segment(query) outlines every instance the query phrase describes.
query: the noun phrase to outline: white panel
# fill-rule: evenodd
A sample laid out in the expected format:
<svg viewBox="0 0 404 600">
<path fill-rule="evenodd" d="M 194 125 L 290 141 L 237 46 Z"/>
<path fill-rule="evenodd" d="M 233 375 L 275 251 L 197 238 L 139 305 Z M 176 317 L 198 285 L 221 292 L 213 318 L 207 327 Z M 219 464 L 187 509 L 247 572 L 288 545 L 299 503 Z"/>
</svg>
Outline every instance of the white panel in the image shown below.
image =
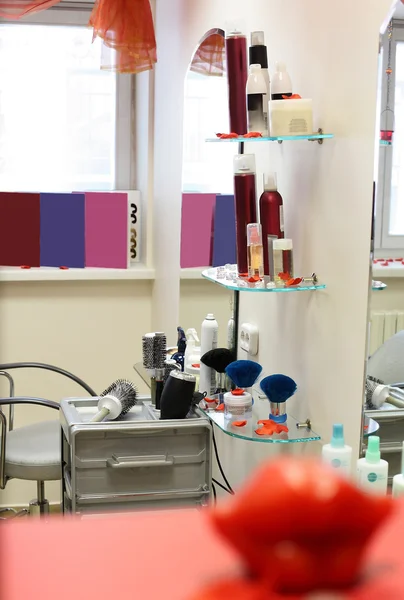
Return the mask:
<svg viewBox="0 0 404 600">
<path fill-rule="evenodd" d="M 371 326 L 370 349 L 370 356 L 384 343 L 384 330 L 385 312 L 372 312 L 371 317 Z"/>
<path fill-rule="evenodd" d="M 386 341 L 392 337 L 396 333 L 397 329 L 397 311 L 386 311 L 385 315 L 384 336 L 384 341 Z"/>
<path fill-rule="evenodd" d="M 404 329 L 404 312 L 400 311 L 397 312 L 397 317 L 396 332 L 403 331 Z"/>
</svg>

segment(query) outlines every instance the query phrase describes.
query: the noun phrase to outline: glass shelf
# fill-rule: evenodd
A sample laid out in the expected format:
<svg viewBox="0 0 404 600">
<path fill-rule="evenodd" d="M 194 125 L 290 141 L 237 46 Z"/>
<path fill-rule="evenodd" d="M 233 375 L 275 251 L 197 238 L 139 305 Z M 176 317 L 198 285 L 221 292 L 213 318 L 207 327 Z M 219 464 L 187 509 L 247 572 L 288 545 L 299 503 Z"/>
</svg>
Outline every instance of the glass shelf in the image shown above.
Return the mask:
<svg viewBox="0 0 404 600">
<path fill-rule="evenodd" d="M 293 292 L 312 291 L 326 289 L 326 285 L 324 284 L 316 283 L 316 284 L 304 282 L 296 286 L 290 287 L 280 286 L 267 288 L 266 286 L 269 281 L 269 277 L 264 277 L 264 281 L 259 284 L 263 287 L 259 287 L 254 283 L 250 283 L 246 280 L 233 278 L 229 278 L 229 275 L 223 277 L 218 277 L 218 268 L 211 268 L 202 272 L 202 276 L 207 280 L 233 291 L 270 293 L 277 292 L 285 292 L 289 293 Z"/>
<path fill-rule="evenodd" d="M 315 141 L 334 138 L 334 134 L 318 133 L 314 133 L 310 135 L 304 135 L 268 137 L 248 138 L 240 137 L 227 139 L 213 138 L 209 138 L 204 141 L 212 143 L 222 143 L 231 142 L 235 143 L 266 142 L 301 141 L 302 140 Z"/>
<path fill-rule="evenodd" d="M 232 437 L 248 441 L 264 443 L 297 443 L 317 441 L 321 440 L 320 436 L 307 427 L 298 427 L 299 422 L 289 414 L 286 424 L 289 429 L 289 433 L 274 434 L 270 436 L 260 436 L 254 432 L 262 426 L 257 424 L 257 418 L 251 417 L 243 428 L 232 426 L 232 422 L 236 419 L 227 419 L 223 412 L 205 411 L 200 409 L 202 413 L 208 416 L 214 424 L 220 428 L 224 433 Z"/>
<path fill-rule="evenodd" d="M 380 145 L 383 146 L 392 146 L 392 142 L 387 141 L 383 140 L 380 140 Z"/>
<path fill-rule="evenodd" d="M 381 291 L 385 290 L 388 286 L 384 283 L 380 281 L 372 281 L 372 290 L 375 291 Z"/>
</svg>

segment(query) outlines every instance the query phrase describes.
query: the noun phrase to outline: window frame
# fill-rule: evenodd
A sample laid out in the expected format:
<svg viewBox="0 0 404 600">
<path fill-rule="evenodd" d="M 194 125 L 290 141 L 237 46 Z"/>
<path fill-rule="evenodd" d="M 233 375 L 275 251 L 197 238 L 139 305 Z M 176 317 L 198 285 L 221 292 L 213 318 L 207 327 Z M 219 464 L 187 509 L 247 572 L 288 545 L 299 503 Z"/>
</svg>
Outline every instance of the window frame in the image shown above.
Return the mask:
<svg viewBox="0 0 404 600">
<path fill-rule="evenodd" d="M 127 74 L 117 74 L 116 89 L 115 149 L 115 185 L 114 189 L 119 190 L 135 189 L 134 170 L 135 151 L 134 136 L 135 115 L 134 111 L 135 85 L 135 79 L 133 75 Z M 32 14 L 19 20 L 12 20 L 0 18 L 0 24 L 36 25 L 63 26 L 87 26 L 94 2 L 75 2 L 63 1 L 59 4 L 46 10 Z"/>
<path fill-rule="evenodd" d="M 391 198 L 391 187 L 393 167 L 393 146 L 378 146 L 379 158 L 377 190 L 375 228 L 375 255 L 381 257 L 388 251 L 389 256 L 396 257 L 403 254 L 404 248 L 404 235 L 392 235 L 389 233 Z M 397 46 L 400 43 L 404 43 L 404 21 L 393 21 L 392 48 L 391 67 L 393 71 L 390 92 L 390 106 L 394 107 L 395 103 L 395 95 L 396 81 L 395 74 Z M 382 43 L 383 51 L 382 74 L 381 107 L 381 111 L 386 106 L 387 94 L 387 78 L 384 76 L 388 65 L 388 50 L 389 42 L 387 32 L 383 37 Z M 380 127 L 380 114 L 377 118 Z M 393 135 L 397 135 L 396 131 Z"/>
</svg>

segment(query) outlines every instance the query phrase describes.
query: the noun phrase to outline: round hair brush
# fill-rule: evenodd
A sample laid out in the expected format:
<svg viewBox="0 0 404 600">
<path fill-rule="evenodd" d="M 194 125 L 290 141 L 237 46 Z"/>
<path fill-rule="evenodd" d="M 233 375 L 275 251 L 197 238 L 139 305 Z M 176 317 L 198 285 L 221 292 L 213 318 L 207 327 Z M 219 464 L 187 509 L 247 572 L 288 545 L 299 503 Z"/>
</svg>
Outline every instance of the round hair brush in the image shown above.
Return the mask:
<svg viewBox="0 0 404 600">
<path fill-rule="evenodd" d="M 133 383 L 125 379 L 118 379 L 109 386 L 101 395 L 98 402 L 98 413 L 90 421 L 95 423 L 103 421 L 107 416 L 110 420 L 114 420 L 128 413 L 131 408 L 137 404 L 137 391 Z"/>
<path fill-rule="evenodd" d="M 286 408 L 285 404 L 288 399 L 293 396 L 297 389 L 297 385 L 294 380 L 287 376 L 280 374 L 265 377 L 260 383 L 261 389 L 268 399 L 270 403 L 270 411 L 269 419 L 277 423 L 285 423 L 287 419 Z"/>
<path fill-rule="evenodd" d="M 404 392 L 399 388 L 387 385 L 382 380 L 369 376 L 366 379 L 366 408 L 370 410 L 380 409 L 383 404 L 386 403 L 390 404 L 398 408 L 403 409 L 404 407 Z"/>
<path fill-rule="evenodd" d="M 227 390 L 225 382 L 226 373 L 226 369 L 234 360 L 234 352 L 226 348 L 217 348 L 209 351 L 203 355 L 200 359 L 202 363 L 216 372 L 216 389 L 215 393 L 219 395 L 219 403 L 223 403 L 223 395 Z"/>
<path fill-rule="evenodd" d="M 248 360 L 237 360 L 228 365 L 225 372 L 238 388 L 244 389 L 244 388 L 251 388 L 258 378 L 262 371 L 262 366 L 258 363 Z"/>
</svg>

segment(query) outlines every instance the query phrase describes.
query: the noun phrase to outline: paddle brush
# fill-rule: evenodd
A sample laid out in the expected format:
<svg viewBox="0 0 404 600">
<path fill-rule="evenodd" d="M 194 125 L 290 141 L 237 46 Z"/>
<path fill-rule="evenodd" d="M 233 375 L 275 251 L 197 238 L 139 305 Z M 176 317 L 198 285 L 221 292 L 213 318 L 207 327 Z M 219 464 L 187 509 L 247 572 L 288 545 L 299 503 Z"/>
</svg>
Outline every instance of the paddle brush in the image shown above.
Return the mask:
<svg viewBox="0 0 404 600">
<path fill-rule="evenodd" d="M 270 402 L 270 412 L 269 419 L 277 423 L 285 423 L 287 419 L 286 408 L 285 404 L 288 399 L 293 396 L 297 389 L 297 385 L 294 380 L 287 376 L 280 374 L 265 377 L 260 383 L 261 389 Z"/>
<path fill-rule="evenodd" d="M 137 391 L 133 383 L 125 379 L 118 379 L 109 386 L 101 395 L 98 402 L 98 413 L 90 421 L 95 423 L 103 421 L 107 416 L 110 420 L 114 420 L 128 413 L 130 409 L 136 405 L 137 401 Z"/>
<path fill-rule="evenodd" d="M 216 372 L 216 389 L 215 394 L 219 394 L 219 403 L 223 404 L 223 396 L 227 389 L 225 381 L 226 375 L 226 369 L 234 360 L 234 352 L 226 348 L 216 348 L 205 353 L 200 359 L 202 363 Z"/>
<path fill-rule="evenodd" d="M 262 371 L 262 366 L 258 363 L 247 360 L 238 360 L 233 362 L 226 367 L 225 371 L 228 376 L 239 389 L 251 388 L 258 378 Z"/>
</svg>

